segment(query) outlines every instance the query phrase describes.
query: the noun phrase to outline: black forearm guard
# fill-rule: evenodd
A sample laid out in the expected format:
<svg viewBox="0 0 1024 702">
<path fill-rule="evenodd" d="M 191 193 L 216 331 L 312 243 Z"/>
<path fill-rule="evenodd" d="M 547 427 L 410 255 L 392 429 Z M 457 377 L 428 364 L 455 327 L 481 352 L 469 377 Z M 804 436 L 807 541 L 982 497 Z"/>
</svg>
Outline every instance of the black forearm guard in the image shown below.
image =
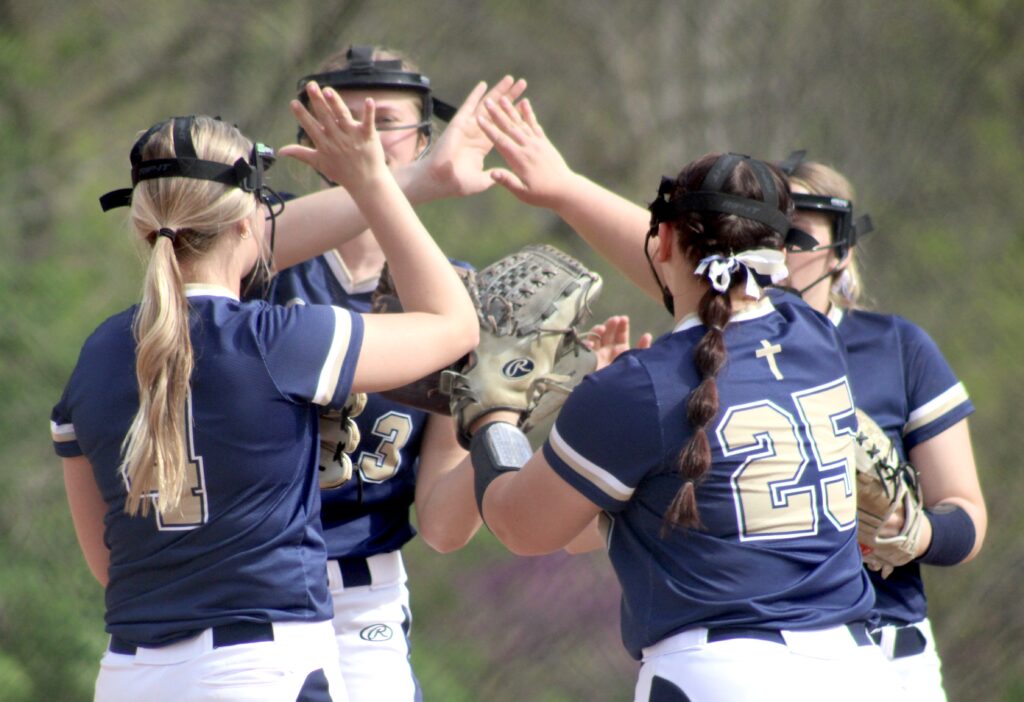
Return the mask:
<svg viewBox="0 0 1024 702">
<path fill-rule="evenodd" d="M 514 425 L 504 422 L 493 422 L 485 425 L 473 434 L 470 444 L 470 455 L 474 470 L 476 499 L 479 511 L 483 517 L 483 499 L 487 488 L 493 480 L 504 473 L 519 471 L 533 455 L 533 451 L 524 433 Z"/>
<path fill-rule="evenodd" d="M 969 555 L 974 546 L 976 538 L 976 531 L 973 521 L 963 508 L 948 504 L 941 504 L 924 512 L 932 527 L 932 539 L 928 550 L 920 557 L 919 561 L 928 565 L 947 566 L 958 564 Z"/>
</svg>

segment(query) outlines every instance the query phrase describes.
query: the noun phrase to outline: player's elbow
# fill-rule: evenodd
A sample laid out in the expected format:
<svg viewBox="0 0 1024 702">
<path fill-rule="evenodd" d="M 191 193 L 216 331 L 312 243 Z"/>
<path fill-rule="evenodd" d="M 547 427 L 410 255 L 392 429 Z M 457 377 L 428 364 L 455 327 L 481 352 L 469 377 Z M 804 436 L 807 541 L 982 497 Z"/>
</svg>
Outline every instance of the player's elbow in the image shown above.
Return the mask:
<svg viewBox="0 0 1024 702">
<path fill-rule="evenodd" d="M 565 544 L 554 544 L 547 535 L 525 531 L 515 525 L 488 524 L 489 528 L 498 540 L 513 554 L 519 556 L 540 556 L 550 554 L 562 548 Z"/>
<path fill-rule="evenodd" d="M 467 545 L 475 532 L 475 529 L 468 532 L 454 532 L 448 529 L 434 528 L 421 524 L 418 529 L 420 537 L 433 550 L 441 554 L 447 554 L 458 550 Z"/>
<path fill-rule="evenodd" d="M 475 310 L 471 308 L 468 315 L 464 314 L 459 316 L 455 326 L 454 338 L 462 354 L 466 354 L 476 348 L 480 340 L 480 329 Z"/>
</svg>

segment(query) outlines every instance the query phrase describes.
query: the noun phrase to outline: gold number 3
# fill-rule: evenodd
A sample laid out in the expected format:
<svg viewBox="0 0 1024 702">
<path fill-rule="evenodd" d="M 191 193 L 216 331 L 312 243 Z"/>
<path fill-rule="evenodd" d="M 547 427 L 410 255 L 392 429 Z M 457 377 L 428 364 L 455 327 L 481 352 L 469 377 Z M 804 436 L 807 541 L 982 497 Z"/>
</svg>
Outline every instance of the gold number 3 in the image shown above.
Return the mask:
<svg viewBox="0 0 1024 702">
<path fill-rule="evenodd" d="M 401 464 L 401 451 L 408 441 L 412 432 L 412 420 L 409 415 L 392 411 L 381 415 L 374 424 L 372 434 L 381 439 L 375 452 L 361 451 L 358 461 L 358 467 L 364 479 L 370 482 L 380 482 L 393 478 Z"/>
<path fill-rule="evenodd" d="M 767 400 L 729 407 L 715 431 L 725 456 L 746 457 L 732 475 L 731 483 L 740 541 L 795 538 L 820 533 L 822 517 L 842 532 L 856 525 L 856 506 L 854 488 L 853 421 L 854 408 L 848 380 L 844 377 L 830 383 L 792 394 L 795 413 Z M 816 467 L 816 480 L 805 475 L 812 461 Z"/>
</svg>

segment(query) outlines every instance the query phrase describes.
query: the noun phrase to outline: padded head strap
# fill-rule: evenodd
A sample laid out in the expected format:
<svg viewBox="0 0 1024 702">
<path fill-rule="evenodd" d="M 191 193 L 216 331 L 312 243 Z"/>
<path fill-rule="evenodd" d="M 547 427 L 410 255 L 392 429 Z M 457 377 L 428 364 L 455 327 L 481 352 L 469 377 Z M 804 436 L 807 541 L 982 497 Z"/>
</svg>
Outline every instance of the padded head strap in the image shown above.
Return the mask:
<svg viewBox="0 0 1024 702">
<path fill-rule="evenodd" d="M 298 99 L 304 104 L 308 104 L 305 88 L 306 84 L 314 81 L 323 86 L 331 87 L 337 90 L 352 89 L 376 89 L 412 91 L 423 95 L 422 123 L 428 123 L 433 115 L 444 121 L 450 121 L 456 111 L 455 107 L 432 96 L 430 79 L 421 73 L 404 70 L 401 59 L 373 59 L 374 47 L 352 45 L 347 52 L 348 65 L 341 69 L 304 76 L 298 82 Z"/>
<path fill-rule="evenodd" d="M 675 220 L 685 211 L 709 211 L 738 216 L 760 222 L 785 236 L 790 228 L 788 217 L 778 209 L 779 197 L 769 169 L 764 163 L 741 154 L 727 153 L 719 157 L 709 170 L 698 191 L 683 194 L 672 200 L 667 199 L 676 181 L 663 178 L 658 197 L 650 207 L 653 225 L 659 222 Z M 758 200 L 721 192 L 726 180 L 741 162 L 749 164 L 761 187 L 764 199 Z"/>
<path fill-rule="evenodd" d="M 167 124 L 167 119 L 151 127 L 134 144 L 130 154 L 132 187 L 109 192 L 99 197 L 102 211 L 130 205 L 134 188 L 139 182 L 156 178 L 181 177 L 217 182 L 259 195 L 264 186 L 263 174 L 276 159 L 272 148 L 260 143 L 254 144 L 248 161 L 242 158 L 237 159 L 234 164 L 198 159 L 191 134 L 195 116 L 171 117 L 174 154 L 174 158 L 143 160 L 142 153 L 149 140 Z"/>
</svg>

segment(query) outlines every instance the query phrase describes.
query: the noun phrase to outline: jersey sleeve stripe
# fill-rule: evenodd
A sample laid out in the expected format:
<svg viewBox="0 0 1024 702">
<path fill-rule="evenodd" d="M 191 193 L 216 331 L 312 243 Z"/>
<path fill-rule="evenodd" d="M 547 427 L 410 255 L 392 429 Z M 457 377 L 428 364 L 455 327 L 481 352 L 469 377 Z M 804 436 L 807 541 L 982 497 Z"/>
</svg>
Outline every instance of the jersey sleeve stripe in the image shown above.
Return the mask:
<svg viewBox="0 0 1024 702">
<path fill-rule="evenodd" d="M 634 490 L 621 482 L 613 475 L 604 469 L 585 458 L 568 445 L 554 426 L 549 436 L 549 443 L 553 451 L 566 465 L 614 500 L 625 502 L 632 497 Z"/>
<path fill-rule="evenodd" d="M 61 424 L 51 421 L 51 433 L 53 441 L 59 443 L 72 442 L 77 440 L 74 425 L 69 423 L 65 424 Z"/>
<path fill-rule="evenodd" d="M 349 311 L 339 307 L 332 307 L 335 314 L 335 331 L 328 355 L 322 367 L 316 393 L 313 399 L 314 404 L 327 405 L 333 399 L 342 368 L 350 347 L 352 331 L 352 319 Z"/>
<path fill-rule="evenodd" d="M 968 400 L 968 394 L 962 383 L 957 384 L 925 404 L 911 412 L 903 430 L 904 436 L 936 420 L 964 402 Z"/>
</svg>

